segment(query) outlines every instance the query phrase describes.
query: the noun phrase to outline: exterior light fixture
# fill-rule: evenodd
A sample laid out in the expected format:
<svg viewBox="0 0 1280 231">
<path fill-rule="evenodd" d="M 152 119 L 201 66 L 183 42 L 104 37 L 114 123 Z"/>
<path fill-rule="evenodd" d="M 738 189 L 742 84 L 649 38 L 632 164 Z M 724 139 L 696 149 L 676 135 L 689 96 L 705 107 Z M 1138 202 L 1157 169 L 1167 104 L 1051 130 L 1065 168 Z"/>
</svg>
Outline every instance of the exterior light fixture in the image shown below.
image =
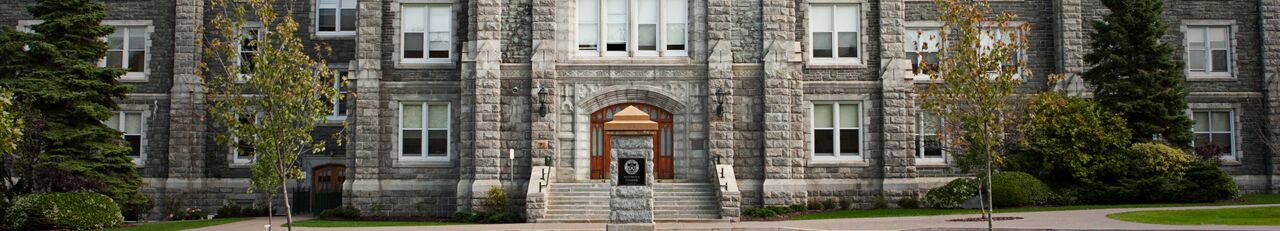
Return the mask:
<svg viewBox="0 0 1280 231">
<path fill-rule="evenodd" d="M 538 100 L 538 101 L 540 105 L 540 109 L 539 113 L 541 117 L 545 117 L 546 116 L 546 112 L 547 110 L 545 105 L 546 103 L 546 98 L 549 93 L 545 87 L 539 87 L 539 91 L 537 92 Z"/>
<path fill-rule="evenodd" d="M 723 105 L 724 101 L 724 97 L 730 93 L 725 92 L 723 88 L 717 88 L 717 91 L 714 93 L 716 97 L 717 103 L 716 109 L 716 113 L 718 117 L 724 117 L 723 112 L 724 114 L 724 109 Z"/>
</svg>

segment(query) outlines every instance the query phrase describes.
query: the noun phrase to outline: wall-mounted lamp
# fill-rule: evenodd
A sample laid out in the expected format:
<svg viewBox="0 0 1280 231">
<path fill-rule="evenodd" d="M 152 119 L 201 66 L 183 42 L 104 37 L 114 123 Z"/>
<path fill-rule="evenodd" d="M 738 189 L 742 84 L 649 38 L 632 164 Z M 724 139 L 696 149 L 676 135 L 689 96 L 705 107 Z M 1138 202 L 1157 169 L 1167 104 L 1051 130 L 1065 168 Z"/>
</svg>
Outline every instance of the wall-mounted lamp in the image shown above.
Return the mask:
<svg viewBox="0 0 1280 231">
<path fill-rule="evenodd" d="M 716 97 L 717 101 L 716 113 L 718 117 L 723 117 L 724 108 L 723 105 L 724 101 L 724 97 L 729 93 L 725 92 L 723 88 L 717 88 L 717 91 L 714 93 Z"/>
<path fill-rule="evenodd" d="M 540 85 L 538 93 L 537 91 L 538 101 L 540 105 L 540 109 L 539 113 L 541 117 L 545 117 L 546 113 L 546 98 L 549 93 L 548 94 L 547 88 L 543 87 L 542 88 Z"/>
</svg>

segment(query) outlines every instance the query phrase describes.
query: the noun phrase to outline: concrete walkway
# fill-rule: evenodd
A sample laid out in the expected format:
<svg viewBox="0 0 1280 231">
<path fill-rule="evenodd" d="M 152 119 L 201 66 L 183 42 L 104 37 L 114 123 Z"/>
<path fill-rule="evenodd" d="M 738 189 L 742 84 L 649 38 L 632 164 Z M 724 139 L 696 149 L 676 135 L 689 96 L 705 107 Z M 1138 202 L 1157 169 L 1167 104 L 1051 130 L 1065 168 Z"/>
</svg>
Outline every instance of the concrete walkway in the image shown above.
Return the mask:
<svg viewBox="0 0 1280 231">
<path fill-rule="evenodd" d="M 1133 223 L 1106 218 L 1106 214 L 1134 211 L 1229 208 L 1250 207 L 1265 207 L 1280 206 L 1274 204 L 1268 205 L 1216 206 L 1153 208 L 1136 208 L 1035 212 L 1013 213 L 999 213 L 995 216 L 1016 216 L 1024 219 L 994 222 L 997 229 L 1016 230 L 1280 230 L 1280 226 L 1235 226 L 1213 225 L 1160 225 Z M 658 223 L 658 229 L 663 230 L 977 230 L 986 228 L 986 222 L 948 222 L 949 219 L 978 217 L 976 215 L 948 215 L 936 216 L 837 219 L 792 221 L 718 223 Z M 417 227 L 320 228 L 299 228 L 294 230 L 377 230 L 381 231 L 436 230 L 466 231 L 471 230 L 603 230 L 606 226 L 600 223 L 580 224 L 552 224 L 535 223 L 531 224 L 463 225 Z M 263 230 L 262 225 L 267 223 L 265 217 L 253 220 L 222 225 L 197 230 Z M 277 224 L 284 220 L 278 217 Z"/>
</svg>

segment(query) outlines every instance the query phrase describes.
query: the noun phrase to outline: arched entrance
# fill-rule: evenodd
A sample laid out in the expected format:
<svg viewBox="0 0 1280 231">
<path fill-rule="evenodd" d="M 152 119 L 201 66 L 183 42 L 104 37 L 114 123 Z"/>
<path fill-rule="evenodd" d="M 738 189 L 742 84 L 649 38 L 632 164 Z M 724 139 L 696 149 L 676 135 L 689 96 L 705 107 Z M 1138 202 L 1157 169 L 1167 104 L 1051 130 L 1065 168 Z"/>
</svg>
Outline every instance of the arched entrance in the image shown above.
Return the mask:
<svg viewBox="0 0 1280 231">
<path fill-rule="evenodd" d="M 672 124 L 673 118 L 672 114 L 665 109 L 642 103 L 624 103 L 609 106 L 593 112 L 590 117 L 591 123 L 590 175 L 591 179 L 607 179 L 609 172 L 610 150 L 608 134 L 604 132 L 604 123 L 612 120 L 614 114 L 629 106 L 633 106 L 649 114 L 651 120 L 659 123 L 659 129 L 658 134 L 654 136 L 654 172 L 656 179 L 674 179 L 673 163 L 674 151 L 673 141 L 674 137 Z"/>
<path fill-rule="evenodd" d="M 346 177 L 342 174 L 345 170 L 345 166 L 341 165 L 332 164 L 319 166 L 312 170 L 311 192 L 312 204 L 312 213 L 317 216 L 321 211 L 341 206 L 342 202 L 342 187 Z"/>
</svg>

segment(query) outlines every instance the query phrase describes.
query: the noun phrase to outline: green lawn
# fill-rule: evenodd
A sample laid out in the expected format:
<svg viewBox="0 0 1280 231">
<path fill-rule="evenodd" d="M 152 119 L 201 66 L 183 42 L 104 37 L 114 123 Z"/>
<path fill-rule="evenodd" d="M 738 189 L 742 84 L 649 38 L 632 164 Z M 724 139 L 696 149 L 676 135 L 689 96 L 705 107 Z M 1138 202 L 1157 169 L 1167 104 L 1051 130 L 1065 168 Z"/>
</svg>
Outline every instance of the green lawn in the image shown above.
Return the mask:
<svg viewBox="0 0 1280 231">
<path fill-rule="evenodd" d="M 313 219 L 309 220 L 295 221 L 294 224 L 298 227 L 372 227 L 395 226 L 429 226 L 452 225 L 461 224 L 459 223 L 428 221 L 356 221 L 334 220 L 326 220 Z"/>
<path fill-rule="evenodd" d="M 1181 207 L 1186 206 L 1242 205 L 1257 204 L 1280 204 L 1280 195 L 1268 194 L 1250 194 L 1242 196 L 1249 200 L 1241 202 L 1195 203 L 1146 204 L 1091 205 L 1082 205 L 1047 207 L 1037 207 L 996 209 L 996 213 L 1023 212 L 1058 211 L 1096 209 L 1123 208 Z M 872 210 L 855 210 L 822 212 L 795 216 L 790 219 L 797 220 L 852 218 L 920 216 L 966 214 L 978 214 L 980 210 L 972 209 L 876 209 Z"/>
<path fill-rule="evenodd" d="M 1254 207 L 1250 208 L 1234 208 L 1187 210 L 1142 211 L 1108 214 L 1107 217 L 1113 219 L 1132 222 L 1154 224 L 1187 225 L 1280 225 L 1280 207 Z"/>
<path fill-rule="evenodd" d="M 110 231 L 160 231 L 183 230 L 212 226 L 236 222 L 248 220 L 253 218 L 218 218 L 220 219 L 204 220 L 175 221 L 144 223 L 135 226 L 122 228 L 106 229 Z"/>
</svg>

